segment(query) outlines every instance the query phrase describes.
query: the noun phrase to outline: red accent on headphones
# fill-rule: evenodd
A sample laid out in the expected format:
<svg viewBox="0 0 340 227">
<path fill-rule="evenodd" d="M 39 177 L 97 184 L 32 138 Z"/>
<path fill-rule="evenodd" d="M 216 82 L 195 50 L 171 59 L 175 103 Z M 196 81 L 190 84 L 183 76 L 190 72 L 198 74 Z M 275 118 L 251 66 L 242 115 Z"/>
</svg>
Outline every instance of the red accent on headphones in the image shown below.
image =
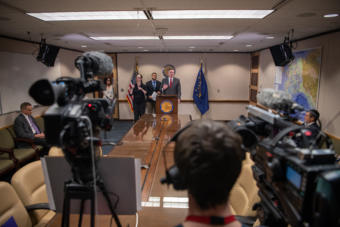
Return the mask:
<svg viewBox="0 0 340 227">
<path fill-rule="evenodd" d="M 190 215 L 188 216 L 187 216 L 185 221 L 189 221 L 201 223 L 207 224 L 218 225 L 226 225 L 235 221 L 236 221 L 236 218 L 232 215 L 226 217 L 210 216 L 200 216 Z"/>
</svg>

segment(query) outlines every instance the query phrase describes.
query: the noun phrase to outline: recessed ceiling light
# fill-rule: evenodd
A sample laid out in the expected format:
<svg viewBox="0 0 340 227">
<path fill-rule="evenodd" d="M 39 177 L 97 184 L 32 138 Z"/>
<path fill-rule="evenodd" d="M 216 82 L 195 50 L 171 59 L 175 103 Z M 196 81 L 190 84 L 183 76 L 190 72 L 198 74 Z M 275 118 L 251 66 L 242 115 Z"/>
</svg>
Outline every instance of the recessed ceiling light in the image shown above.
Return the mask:
<svg viewBox="0 0 340 227">
<path fill-rule="evenodd" d="M 336 17 L 340 15 L 338 14 L 327 14 L 322 17 L 329 18 Z"/>
<path fill-rule="evenodd" d="M 144 52 L 148 52 L 150 50 L 143 50 Z"/>
<path fill-rule="evenodd" d="M 82 48 L 87 48 L 87 45 L 81 45 Z"/>
<path fill-rule="evenodd" d="M 105 37 L 90 37 L 91 39 L 98 40 L 156 40 L 160 38 L 156 36 L 107 36 Z"/>
<path fill-rule="evenodd" d="M 267 36 L 264 38 L 269 39 L 274 39 L 276 37 L 272 36 Z"/>
<path fill-rule="evenodd" d="M 56 12 L 34 13 L 26 13 L 29 15 L 35 17 L 44 21 L 58 21 L 91 20 L 120 20 L 143 19 L 147 19 L 147 18 L 143 12 L 137 11 L 92 11 L 90 12 Z"/>
<path fill-rule="evenodd" d="M 163 36 L 163 39 L 167 39 L 180 40 L 204 40 L 215 39 L 219 40 L 230 39 L 234 37 L 232 36 Z"/>
<path fill-rule="evenodd" d="M 252 47 L 252 45 L 251 44 L 247 44 L 246 47 Z"/>
<path fill-rule="evenodd" d="M 240 51 L 236 49 L 232 51 L 236 52 Z"/>
<path fill-rule="evenodd" d="M 138 49 L 141 49 L 145 47 L 139 46 Z"/>
<path fill-rule="evenodd" d="M 214 19 L 235 18 L 254 18 L 259 19 L 263 18 L 273 12 L 275 10 L 169 10 L 163 11 L 151 11 L 152 15 L 154 19 Z"/>
<path fill-rule="evenodd" d="M 197 48 L 194 46 L 189 46 L 190 49 Z"/>
</svg>

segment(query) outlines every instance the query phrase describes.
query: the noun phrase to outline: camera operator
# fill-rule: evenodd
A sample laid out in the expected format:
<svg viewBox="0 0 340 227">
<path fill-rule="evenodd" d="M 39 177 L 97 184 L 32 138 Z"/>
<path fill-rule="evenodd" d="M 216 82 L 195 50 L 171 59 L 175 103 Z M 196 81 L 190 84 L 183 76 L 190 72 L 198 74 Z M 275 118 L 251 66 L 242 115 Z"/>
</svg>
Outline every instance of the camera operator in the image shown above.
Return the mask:
<svg viewBox="0 0 340 227">
<path fill-rule="evenodd" d="M 312 133 L 312 138 L 315 138 L 318 134 L 321 129 L 321 123 L 319 119 L 320 114 L 319 113 L 316 109 L 312 109 L 306 112 L 304 120 L 305 120 L 305 123 L 304 123 L 307 129 L 308 128 Z M 319 122 L 319 125 L 316 123 Z"/>
<path fill-rule="evenodd" d="M 242 143 L 239 135 L 233 132 L 229 127 L 222 123 L 209 120 L 203 120 L 195 122 L 190 126 L 179 134 L 177 139 L 174 153 L 175 165 L 178 167 L 179 173 L 185 183 L 188 190 L 189 204 L 188 216 L 184 222 L 176 227 L 190 227 L 197 226 L 201 227 L 216 226 L 242 226 L 235 218 L 232 213 L 228 201 L 230 192 L 241 171 L 242 160 L 244 155 L 240 147 Z"/>
</svg>

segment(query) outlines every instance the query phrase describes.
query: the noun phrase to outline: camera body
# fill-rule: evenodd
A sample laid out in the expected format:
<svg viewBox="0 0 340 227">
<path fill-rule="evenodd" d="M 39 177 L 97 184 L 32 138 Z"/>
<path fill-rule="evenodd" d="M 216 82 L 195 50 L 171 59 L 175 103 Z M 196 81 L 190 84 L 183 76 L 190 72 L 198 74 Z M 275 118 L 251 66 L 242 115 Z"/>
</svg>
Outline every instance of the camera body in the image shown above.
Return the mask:
<svg viewBox="0 0 340 227">
<path fill-rule="evenodd" d="M 325 218 L 318 216 L 318 209 L 337 197 L 332 196 L 326 191 L 317 191 L 321 175 L 327 173 L 332 173 L 336 175 L 334 182 L 331 182 L 332 187 L 339 187 L 340 179 L 340 166 L 335 163 L 335 153 L 331 148 L 317 147 L 315 142 L 310 133 L 304 126 L 300 126 L 283 118 L 279 115 L 253 106 L 248 106 L 249 118 L 242 116 L 238 119 L 229 123 L 234 131 L 238 132 L 241 136 L 245 147 L 249 148 L 254 164 L 252 167 L 255 180 L 259 189 L 259 195 L 262 201 L 255 208 L 257 209 L 260 219 L 262 225 L 273 226 L 286 226 L 289 224 L 292 226 L 325 226 L 331 223 L 339 223 L 335 226 L 340 226 L 340 214 L 336 214 L 331 217 L 326 217 L 332 222 L 324 223 Z M 318 200 L 317 197 L 323 194 L 323 200 Z M 329 207 L 332 211 L 339 209 L 335 207 Z"/>
<path fill-rule="evenodd" d="M 53 105 L 45 112 L 44 117 L 45 126 L 46 130 L 45 133 L 47 141 L 50 145 L 61 146 L 65 144 L 71 145 L 73 144 L 78 146 L 82 141 L 90 136 L 88 132 L 89 125 L 82 117 L 87 116 L 91 121 L 93 130 L 98 127 L 101 129 L 108 131 L 112 128 L 112 124 L 110 118 L 110 106 L 109 102 L 105 99 L 86 99 L 80 102 L 70 103 L 64 106 L 60 106 L 56 104 Z M 68 128 L 72 128 L 72 131 L 68 130 L 67 132 Z"/>
<path fill-rule="evenodd" d="M 334 150 L 326 149 L 313 149 L 313 150 L 297 148 L 287 148 L 287 144 L 282 144 L 273 148 L 269 140 L 264 140 L 259 143 L 256 150 L 252 157 L 255 163 L 253 167 L 253 174 L 259 188 L 261 200 L 266 202 L 262 203 L 264 207 L 261 207 L 269 214 L 281 214 L 276 217 L 269 217 L 269 219 L 273 219 L 279 222 L 291 224 L 293 226 L 303 226 L 303 222 L 311 224 L 314 222 L 313 218 L 315 205 L 314 201 L 317 185 L 317 179 L 319 174 L 330 171 L 340 170 L 340 166 L 335 164 Z M 267 220 L 271 224 L 274 220 Z"/>
<path fill-rule="evenodd" d="M 111 58 L 104 53 L 96 52 L 87 52 L 75 59 L 75 66 L 80 70 L 80 78 L 62 77 L 53 82 L 43 79 L 36 82 L 32 85 L 29 91 L 30 94 L 39 104 L 51 107 L 44 113 L 45 133 L 46 140 L 49 145 L 58 146 L 62 148 L 66 159 L 71 166 L 74 180 L 79 183 L 92 184 L 97 179 L 93 179 L 96 168 L 96 161 L 99 156 L 98 148 L 100 145 L 99 133 L 101 129 L 108 131 L 112 128 L 112 115 L 115 102 L 107 99 L 87 99 L 85 95 L 92 92 L 101 92 L 104 88 L 104 84 L 100 81 L 94 79 L 94 75 L 108 75 L 112 73 L 113 66 Z"/>
</svg>

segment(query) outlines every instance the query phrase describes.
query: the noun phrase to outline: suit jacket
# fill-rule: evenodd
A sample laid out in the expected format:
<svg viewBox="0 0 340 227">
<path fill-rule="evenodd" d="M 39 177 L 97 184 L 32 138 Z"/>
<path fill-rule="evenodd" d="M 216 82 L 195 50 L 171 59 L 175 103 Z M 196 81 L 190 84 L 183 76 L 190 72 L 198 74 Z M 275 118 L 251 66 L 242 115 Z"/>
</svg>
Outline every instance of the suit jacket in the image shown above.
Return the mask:
<svg viewBox="0 0 340 227">
<path fill-rule="evenodd" d="M 146 83 L 147 91 L 147 95 L 148 97 L 152 95 L 154 91 L 155 92 L 161 91 L 161 82 L 157 80 L 156 81 L 156 88 L 154 88 L 152 84 L 152 80 L 151 80 Z M 154 100 L 148 98 L 148 101 L 154 102 L 156 101 L 152 101 Z"/>
<path fill-rule="evenodd" d="M 307 126 L 307 130 L 308 128 L 312 133 L 312 137 L 315 138 L 316 138 L 316 137 L 318 134 L 320 130 L 320 128 L 315 122 Z"/>
<path fill-rule="evenodd" d="M 170 89 L 169 83 L 169 79 L 168 77 L 162 80 L 161 88 L 163 88 L 163 85 L 166 84 L 168 85 L 168 88 L 162 91 L 162 94 L 169 95 L 177 95 L 177 96 L 180 100 L 181 96 L 181 87 L 180 80 L 177 78 L 173 77 L 173 83 L 171 88 Z"/>
<path fill-rule="evenodd" d="M 14 130 L 17 137 L 22 138 L 34 139 L 34 135 L 28 121 L 26 119 L 23 114 L 19 114 L 15 120 L 14 125 Z M 32 116 L 29 116 L 38 128 L 41 133 L 41 130 L 35 120 Z"/>
</svg>

